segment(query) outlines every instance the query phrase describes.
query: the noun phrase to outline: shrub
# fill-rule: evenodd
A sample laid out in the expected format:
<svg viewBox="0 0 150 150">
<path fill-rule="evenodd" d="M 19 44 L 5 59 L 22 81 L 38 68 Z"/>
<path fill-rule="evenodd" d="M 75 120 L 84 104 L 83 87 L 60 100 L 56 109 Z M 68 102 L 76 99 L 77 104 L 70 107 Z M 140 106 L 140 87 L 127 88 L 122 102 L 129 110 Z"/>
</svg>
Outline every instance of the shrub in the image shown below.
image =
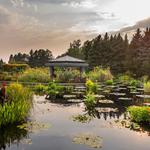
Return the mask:
<svg viewBox="0 0 150 150">
<path fill-rule="evenodd" d="M 128 112 L 130 113 L 130 116 L 132 120 L 138 123 L 146 122 L 150 122 L 150 107 L 144 107 L 136 106 L 132 106 L 128 108 Z"/>
<path fill-rule="evenodd" d="M 56 79 L 58 82 L 80 82 L 78 81 L 80 78 L 80 71 L 78 70 L 64 70 L 66 71 L 62 70 L 57 70 L 59 71 L 56 71 L 57 76 Z"/>
<path fill-rule="evenodd" d="M 85 102 L 84 102 L 87 110 L 91 110 L 94 109 L 94 108 L 96 104 L 96 98 L 94 94 L 90 93 L 88 93 L 85 97 Z"/>
<path fill-rule="evenodd" d="M 130 87 L 131 86 L 137 87 L 142 85 L 142 82 L 138 80 L 132 79 L 129 83 Z"/>
<path fill-rule="evenodd" d="M 95 67 L 93 71 L 90 71 L 87 75 L 87 77 L 91 80 L 95 82 L 96 81 L 100 82 L 104 82 L 108 80 L 112 80 L 113 79 L 113 75 L 111 74 L 110 69 L 103 69 L 99 67 Z"/>
<path fill-rule="evenodd" d="M 127 85 L 129 84 L 132 79 L 133 81 L 133 78 L 128 75 L 123 75 L 119 76 L 118 80 L 119 78 L 119 82 L 120 82 Z"/>
<path fill-rule="evenodd" d="M 34 90 L 35 93 L 41 95 L 42 95 L 46 94 L 47 86 L 41 85 L 43 84 L 37 84 L 39 85 L 35 85 Z"/>
<path fill-rule="evenodd" d="M 18 123 L 25 120 L 28 115 L 28 113 L 32 105 L 32 93 L 29 89 L 25 88 L 22 85 L 15 83 L 7 87 L 6 92 L 7 90 L 8 101 L 9 102 L 5 103 L 3 107 L 0 104 L 0 126 L 9 124 Z"/>
<path fill-rule="evenodd" d="M 47 68 L 31 68 L 26 70 L 20 75 L 20 76 L 18 80 L 24 82 L 34 82 L 45 83 L 50 82 L 50 78 L 49 71 Z"/>
<path fill-rule="evenodd" d="M 87 80 L 86 83 L 87 93 L 95 93 L 96 94 L 98 90 L 98 84 L 91 81 L 92 80 Z"/>
<path fill-rule="evenodd" d="M 106 85 L 113 85 L 113 80 L 108 80 L 104 83 L 106 83 Z"/>
<path fill-rule="evenodd" d="M 54 82 L 53 82 L 49 83 L 49 84 L 47 88 L 47 93 L 49 96 L 49 98 L 54 99 L 58 98 L 62 98 L 63 94 L 64 94 L 65 88 L 64 86 L 60 86 Z"/>
<path fill-rule="evenodd" d="M 145 82 L 144 85 L 144 92 L 150 94 L 150 82 Z"/>
<path fill-rule="evenodd" d="M 3 71 L 10 72 L 21 72 L 30 67 L 26 64 L 4 64 L 2 68 L 3 68 Z"/>
</svg>

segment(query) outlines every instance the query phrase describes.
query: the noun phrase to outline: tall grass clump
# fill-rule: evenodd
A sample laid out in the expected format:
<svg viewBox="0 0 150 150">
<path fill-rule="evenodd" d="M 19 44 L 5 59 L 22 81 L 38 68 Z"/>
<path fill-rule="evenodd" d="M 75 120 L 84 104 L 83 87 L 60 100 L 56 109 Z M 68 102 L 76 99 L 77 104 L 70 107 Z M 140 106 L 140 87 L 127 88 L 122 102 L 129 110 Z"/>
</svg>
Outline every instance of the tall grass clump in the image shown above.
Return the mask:
<svg viewBox="0 0 150 150">
<path fill-rule="evenodd" d="M 86 110 L 93 110 L 95 108 L 96 104 L 96 98 L 94 94 L 92 93 L 88 93 L 85 97 L 85 101 L 84 101 L 86 108 Z"/>
<path fill-rule="evenodd" d="M 60 69 L 56 71 L 56 81 L 59 82 L 79 82 L 80 78 L 80 71 L 78 70 L 64 70 Z"/>
<path fill-rule="evenodd" d="M 50 77 L 48 68 L 31 68 L 26 70 L 20 75 L 18 80 L 22 82 L 34 82 L 45 83 L 50 82 Z"/>
<path fill-rule="evenodd" d="M 99 67 L 95 67 L 94 70 L 90 71 L 87 75 L 88 78 L 94 82 L 96 81 L 100 82 L 104 82 L 108 80 L 112 80 L 113 79 L 113 75 L 111 73 L 109 68 L 107 69 L 103 69 Z"/>
<path fill-rule="evenodd" d="M 9 85 L 6 90 L 7 94 L 7 101 L 2 108 L 1 104 L 0 107 L 0 126 L 3 125 L 11 124 L 15 123 L 19 123 L 23 121 L 27 118 L 29 111 L 32 105 L 32 92 L 27 88 L 25 88 L 21 85 L 17 83 L 16 83 Z"/>
<path fill-rule="evenodd" d="M 145 122 L 150 123 L 150 107 L 145 107 L 147 106 L 144 107 L 136 106 L 132 106 L 128 108 L 128 112 L 130 113 L 131 120 L 132 120 L 138 123 L 144 123 Z"/>
<path fill-rule="evenodd" d="M 144 92 L 148 94 L 150 94 L 150 81 L 146 82 L 144 84 Z"/>
</svg>

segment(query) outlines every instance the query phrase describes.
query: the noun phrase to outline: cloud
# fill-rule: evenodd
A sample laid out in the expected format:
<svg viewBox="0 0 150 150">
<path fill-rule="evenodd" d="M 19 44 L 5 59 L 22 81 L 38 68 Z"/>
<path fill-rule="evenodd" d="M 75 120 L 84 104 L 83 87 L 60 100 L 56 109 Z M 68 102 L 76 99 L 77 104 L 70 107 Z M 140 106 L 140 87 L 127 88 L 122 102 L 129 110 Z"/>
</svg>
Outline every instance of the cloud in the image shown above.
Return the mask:
<svg viewBox="0 0 150 150">
<path fill-rule="evenodd" d="M 10 1 L 13 5 L 14 7 L 21 6 L 19 7 L 24 7 L 24 0 L 10 0 Z"/>
<path fill-rule="evenodd" d="M 135 25 L 124 28 L 119 31 L 121 32 L 128 32 L 134 30 L 136 30 L 138 28 L 143 28 L 150 27 L 150 18 L 148 18 L 137 22 Z"/>
</svg>

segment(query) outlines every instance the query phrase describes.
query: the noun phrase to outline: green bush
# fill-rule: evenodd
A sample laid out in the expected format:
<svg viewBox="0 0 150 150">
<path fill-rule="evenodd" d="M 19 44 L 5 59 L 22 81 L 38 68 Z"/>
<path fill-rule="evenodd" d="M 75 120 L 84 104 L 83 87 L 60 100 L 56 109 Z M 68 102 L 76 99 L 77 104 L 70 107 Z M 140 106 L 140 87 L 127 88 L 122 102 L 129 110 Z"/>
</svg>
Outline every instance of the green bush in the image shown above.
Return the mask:
<svg viewBox="0 0 150 150">
<path fill-rule="evenodd" d="M 30 67 L 26 64 L 4 64 L 2 67 L 3 71 L 8 72 L 21 72 Z"/>
<path fill-rule="evenodd" d="M 96 94 L 98 91 L 98 84 L 91 81 L 92 80 L 87 80 L 86 83 L 87 93 L 92 93 Z"/>
<path fill-rule="evenodd" d="M 46 94 L 47 88 L 48 87 L 41 84 L 37 84 L 39 85 L 35 85 L 34 88 L 34 92 L 37 94 L 42 95 Z"/>
<path fill-rule="evenodd" d="M 18 123 L 25 120 L 28 115 L 28 113 L 32 105 L 32 93 L 29 89 L 25 88 L 22 85 L 15 83 L 7 87 L 6 91 L 7 91 L 8 102 L 4 104 L 3 108 L 0 104 L 0 126 L 9 124 Z"/>
<path fill-rule="evenodd" d="M 144 85 L 144 92 L 150 94 L 150 82 L 145 82 Z"/>
<path fill-rule="evenodd" d="M 130 113 L 131 120 L 132 120 L 138 123 L 146 122 L 150 122 L 150 107 L 144 107 L 136 106 L 132 106 L 128 108 L 128 112 Z"/>
<path fill-rule="evenodd" d="M 55 83 L 56 82 L 53 82 L 49 83 L 49 84 L 47 88 L 47 93 L 49 96 L 49 98 L 54 99 L 58 98 L 62 98 L 63 94 L 64 94 L 65 88 L 64 86 L 61 86 Z"/>
<path fill-rule="evenodd" d="M 46 83 L 50 82 L 50 76 L 48 68 L 31 68 L 26 70 L 20 75 L 18 80 L 22 82 L 35 82 L 42 83 Z"/>
<path fill-rule="evenodd" d="M 93 110 L 96 105 L 96 98 L 94 94 L 90 93 L 88 93 L 85 97 L 85 102 L 84 102 L 87 110 Z"/>
<path fill-rule="evenodd" d="M 129 84 L 133 79 L 131 76 L 127 75 L 120 75 L 118 78 L 119 82 L 123 83 L 124 84 L 129 85 Z"/>
<path fill-rule="evenodd" d="M 86 75 L 87 77 L 88 78 L 94 82 L 97 82 L 95 81 L 100 82 L 104 82 L 108 80 L 112 80 L 113 79 L 113 75 L 111 74 L 110 69 L 103 69 L 99 67 L 95 67 L 93 71 L 91 71 Z"/>
<path fill-rule="evenodd" d="M 137 87 L 142 85 L 142 82 L 138 80 L 132 79 L 129 83 L 130 87 L 131 86 Z"/>
<path fill-rule="evenodd" d="M 63 82 L 65 83 L 68 82 L 79 82 L 80 76 L 80 71 L 78 70 L 60 70 L 56 71 L 56 81 L 64 83 Z"/>
<path fill-rule="evenodd" d="M 113 80 L 108 80 L 104 83 L 106 83 L 106 85 L 113 85 Z"/>
</svg>

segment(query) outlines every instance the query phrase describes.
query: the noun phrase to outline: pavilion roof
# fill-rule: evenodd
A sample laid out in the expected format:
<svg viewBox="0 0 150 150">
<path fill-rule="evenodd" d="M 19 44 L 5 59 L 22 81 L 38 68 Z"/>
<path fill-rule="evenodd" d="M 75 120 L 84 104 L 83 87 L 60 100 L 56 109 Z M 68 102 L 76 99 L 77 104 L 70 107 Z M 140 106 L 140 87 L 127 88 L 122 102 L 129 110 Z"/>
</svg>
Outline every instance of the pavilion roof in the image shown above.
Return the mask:
<svg viewBox="0 0 150 150">
<path fill-rule="evenodd" d="M 49 66 L 53 66 L 66 67 L 87 67 L 88 65 L 85 61 L 80 59 L 76 58 L 66 55 L 67 56 L 63 56 L 50 61 L 47 65 Z"/>
</svg>

